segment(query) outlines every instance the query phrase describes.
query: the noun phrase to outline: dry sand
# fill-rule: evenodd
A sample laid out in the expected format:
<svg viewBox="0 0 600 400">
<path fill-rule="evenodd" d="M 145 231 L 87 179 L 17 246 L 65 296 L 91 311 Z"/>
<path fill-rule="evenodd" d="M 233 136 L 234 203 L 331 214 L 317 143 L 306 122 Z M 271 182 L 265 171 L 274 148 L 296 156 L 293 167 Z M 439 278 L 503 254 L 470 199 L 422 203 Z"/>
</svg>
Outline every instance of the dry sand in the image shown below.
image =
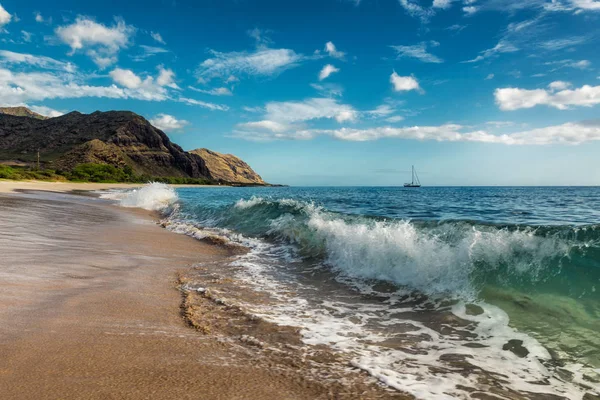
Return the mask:
<svg viewBox="0 0 600 400">
<path fill-rule="evenodd" d="M 295 350 L 300 344 L 294 329 L 272 327 L 256 321 L 234 308 L 218 306 L 209 298 L 180 292 L 178 278 L 203 268 L 190 269 L 197 262 L 215 266 L 231 256 L 229 250 L 168 232 L 157 225 L 149 212 L 123 210 L 94 198 L 65 194 L 37 193 L 0 194 L 0 399 L 306 399 L 329 398 L 395 398 L 399 395 L 377 385 L 359 372 L 349 371 L 350 383 L 343 384 L 333 379 L 314 379 L 315 371 L 304 373 L 303 368 L 321 366 L 327 377 L 327 356 L 307 361 Z M 0 182 L 0 191 L 19 189 L 38 189 L 56 191 L 120 187 L 124 185 L 64 184 Z M 254 341 L 238 335 L 247 328 L 263 335 L 266 339 L 292 349 L 286 357 L 268 351 Z M 228 321 L 236 321 L 234 333 Z"/>
</svg>

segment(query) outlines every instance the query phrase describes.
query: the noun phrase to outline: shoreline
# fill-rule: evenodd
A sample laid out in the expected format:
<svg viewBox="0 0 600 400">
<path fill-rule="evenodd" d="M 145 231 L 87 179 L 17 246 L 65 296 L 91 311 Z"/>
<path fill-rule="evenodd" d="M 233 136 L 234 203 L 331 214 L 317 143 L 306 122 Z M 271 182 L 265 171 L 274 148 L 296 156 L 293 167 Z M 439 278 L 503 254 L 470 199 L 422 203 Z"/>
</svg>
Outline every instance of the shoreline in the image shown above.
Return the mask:
<svg viewBox="0 0 600 400">
<path fill-rule="evenodd" d="M 0 180 L 0 193 L 8 193 L 25 190 L 32 191 L 48 191 L 64 193 L 79 191 L 90 191 L 116 189 L 139 188 L 146 184 L 128 183 L 107 183 L 77 182 L 61 182 L 39 181 L 24 181 Z M 225 185 L 169 185 L 169 187 L 181 188 L 185 187 L 200 188 L 230 187 Z"/>
<path fill-rule="evenodd" d="M 16 182 L 12 185 L 0 183 L 0 239 L 1 247 L 8 249 L 0 263 L 0 377 L 0 397 L 25 399 L 56 398 L 175 398 L 258 399 L 279 398 L 302 399 L 333 398 L 407 398 L 401 394 L 380 385 L 360 371 L 331 372 L 329 366 L 332 354 L 325 350 L 309 358 L 295 328 L 276 326 L 252 317 L 237 307 L 191 287 L 198 282 L 227 286 L 233 291 L 239 290 L 232 281 L 214 275 L 232 255 L 226 247 L 210 245 L 186 236 L 169 232 L 158 225 L 155 213 L 139 209 L 121 209 L 95 198 L 63 194 L 29 192 L 40 190 L 64 192 L 141 186 L 117 184 L 69 184 Z M 10 189 L 28 192 L 5 194 Z"/>
</svg>

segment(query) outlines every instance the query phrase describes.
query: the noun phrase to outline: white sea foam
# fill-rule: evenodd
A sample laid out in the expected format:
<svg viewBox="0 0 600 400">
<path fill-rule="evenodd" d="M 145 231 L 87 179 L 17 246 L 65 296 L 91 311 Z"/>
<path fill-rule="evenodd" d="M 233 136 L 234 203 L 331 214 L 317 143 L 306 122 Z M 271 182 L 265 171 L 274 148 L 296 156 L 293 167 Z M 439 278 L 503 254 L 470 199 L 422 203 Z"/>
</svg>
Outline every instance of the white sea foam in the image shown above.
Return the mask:
<svg viewBox="0 0 600 400">
<path fill-rule="evenodd" d="M 237 258 L 231 265 L 238 267 L 238 278 L 256 290 L 262 290 L 274 299 L 270 305 L 246 304 L 248 311 L 275 323 L 300 327 L 304 342 L 313 345 L 326 345 L 350 357 L 354 366 L 367 372 L 385 384 L 423 399 L 469 398 L 469 390 L 489 391 L 485 381 L 490 378 L 497 389 L 562 396 L 571 399 L 581 399 L 585 391 L 578 383 L 583 381 L 583 365 L 567 364 L 562 369 L 572 373 L 573 380 L 565 380 L 552 369 L 550 354 L 536 339 L 511 327 L 508 315 L 497 307 L 478 301 L 482 315 L 467 314 L 465 302 L 460 302 L 439 312 L 450 313 L 471 324 L 445 332 L 440 325 L 435 329 L 411 317 L 423 309 L 408 309 L 398 294 L 390 293 L 385 303 L 368 303 L 329 293 L 321 298 L 315 287 L 303 284 L 289 271 L 291 259 L 286 259 L 281 245 L 246 237 L 224 229 L 205 228 L 182 222 L 169 226 L 172 230 L 198 238 L 217 233 L 251 248 L 250 252 Z M 378 221 L 348 218 L 326 212 L 313 205 L 285 199 L 276 205 L 292 207 L 271 223 L 269 233 L 306 248 L 322 252 L 328 264 L 350 282 L 365 283 L 361 279 L 387 280 L 428 294 L 451 294 L 464 299 L 474 298 L 478 289 L 472 286 L 472 273 L 483 265 L 492 274 L 518 274 L 534 280 L 550 260 L 569 254 L 571 244 L 560 237 L 537 235 L 534 229 L 504 229 L 457 223 L 423 227 L 408 221 Z M 255 197 L 235 203 L 238 211 L 271 204 L 268 200 Z M 520 340 L 529 353 L 522 358 L 502 347 L 510 340 Z M 464 357 L 464 365 L 471 365 L 465 370 L 447 359 Z M 388 345 L 389 340 L 402 345 Z"/>
<path fill-rule="evenodd" d="M 501 277 L 520 276 L 535 282 L 550 260 L 568 256 L 572 246 L 567 240 L 554 236 L 538 236 L 533 229 L 510 230 L 493 227 L 478 227 L 463 223 L 453 223 L 422 227 L 410 221 L 377 221 L 365 219 L 345 219 L 336 214 L 328 213 L 308 203 L 303 208 L 309 219 L 302 219 L 295 215 L 285 213 L 271 222 L 270 234 L 277 234 L 313 253 L 320 252 L 336 272 L 353 278 L 385 280 L 432 295 L 440 294 L 469 299 L 475 298 L 480 288 L 473 283 L 472 272 L 484 268 L 483 274 L 503 276 Z"/>
<path fill-rule="evenodd" d="M 263 198 L 259 197 L 252 196 L 249 200 L 240 199 L 240 200 L 236 202 L 235 207 L 239 209 L 247 209 L 256 206 L 256 205 L 264 203 L 265 201 Z"/>
<path fill-rule="evenodd" d="M 178 197 L 174 189 L 165 184 L 153 182 L 137 189 L 122 191 L 114 191 L 103 194 L 99 197 L 118 201 L 120 206 L 136 208 L 142 208 L 148 210 L 161 210 L 165 209 L 177 201 Z"/>
</svg>

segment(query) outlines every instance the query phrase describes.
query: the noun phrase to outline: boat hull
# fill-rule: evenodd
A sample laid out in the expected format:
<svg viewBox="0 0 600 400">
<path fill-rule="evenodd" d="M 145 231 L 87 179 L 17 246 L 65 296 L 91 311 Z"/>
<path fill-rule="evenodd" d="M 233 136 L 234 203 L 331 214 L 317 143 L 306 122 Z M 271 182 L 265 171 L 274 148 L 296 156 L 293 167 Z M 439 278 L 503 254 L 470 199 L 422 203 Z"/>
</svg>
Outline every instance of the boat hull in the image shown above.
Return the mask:
<svg viewBox="0 0 600 400">
<path fill-rule="evenodd" d="M 409 188 L 417 188 L 422 186 L 418 184 L 417 184 L 404 184 L 404 187 Z"/>
</svg>

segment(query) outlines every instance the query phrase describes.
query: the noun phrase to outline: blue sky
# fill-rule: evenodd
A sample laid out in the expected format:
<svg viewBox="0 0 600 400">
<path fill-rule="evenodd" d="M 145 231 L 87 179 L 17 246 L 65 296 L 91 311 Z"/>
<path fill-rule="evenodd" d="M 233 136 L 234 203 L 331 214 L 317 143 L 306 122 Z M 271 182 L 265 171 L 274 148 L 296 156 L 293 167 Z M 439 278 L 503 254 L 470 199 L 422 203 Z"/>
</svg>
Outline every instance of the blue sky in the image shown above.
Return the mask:
<svg viewBox="0 0 600 400">
<path fill-rule="evenodd" d="M 525 185 L 600 184 L 600 0 L 364 0 L 274 1 L 224 0 L 202 1 L 134 1 L 111 3 L 56 0 L 52 2 L 0 0 L 0 106 L 26 105 L 39 112 L 51 116 L 75 110 L 87 113 L 99 110 L 130 110 L 140 113 L 187 150 L 203 147 L 240 156 L 268 181 L 296 185 L 399 185 L 409 178 L 410 164 L 415 164 L 425 185 Z"/>
</svg>

